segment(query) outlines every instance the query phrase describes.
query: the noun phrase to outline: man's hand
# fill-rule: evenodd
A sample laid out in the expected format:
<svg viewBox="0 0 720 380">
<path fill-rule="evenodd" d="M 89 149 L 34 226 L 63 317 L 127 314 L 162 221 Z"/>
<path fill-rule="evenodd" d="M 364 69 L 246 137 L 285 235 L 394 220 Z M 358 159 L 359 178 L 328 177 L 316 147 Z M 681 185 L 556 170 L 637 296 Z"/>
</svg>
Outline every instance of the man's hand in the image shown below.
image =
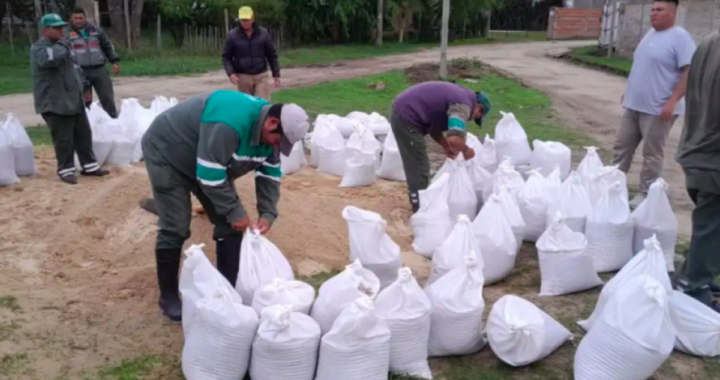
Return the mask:
<svg viewBox="0 0 720 380">
<path fill-rule="evenodd" d="M 114 63 L 112 66 L 112 70 L 114 74 L 116 76 L 120 74 L 120 68 L 119 63 Z"/>
<path fill-rule="evenodd" d="M 281 81 L 280 83 L 280 78 L 274 78 L 274 88 L 276 88 L 276 89 L 280 87 Z"/>
<path fill-rule="evenodd" d="M 257 230 L 260 234 L 264 234 L 271 229 L 271 225 L 266 219 L 260 218 L 257 223 L 255 223 L 252 227 L 252 229 Z"/>
<path fill-rule="evenodd" d="M 446 145 L 444 146 L 443 147 L 444 151 L 447 157 L 451 159 L 455 159 L 457 156 L 458 152 L 454 151 L 450 145 Z"/>
<path fill-rule="evenodd" d="M 240 220 L 239 221 L 232 224 L 232 228 L 238 231 L 245 232 L 249 226 L 251 226 L 252 223 L 249 217 L 250 216 L 246 216 Z"/>
<path fill-rule="evenodd" d="M 463 155 L 465 160 L 469 160 L 475 157 L 475 153 L 473 149 L 469 147 L 466 150 Z"/>
<path fill-rule="evenodd" d="M 661 121 L 666 122 L 668 122 L 672 120 L 673 115 L 677 102 L 671 99 L 662 107 L 661 112 L 659 117 Z"/>
<path fill-rule="evenodd" d="M 229 78 L 232 84 L 237 86 L 239 81 L 239 77 L 235 74 L 231 74 Z"/>
</svg>

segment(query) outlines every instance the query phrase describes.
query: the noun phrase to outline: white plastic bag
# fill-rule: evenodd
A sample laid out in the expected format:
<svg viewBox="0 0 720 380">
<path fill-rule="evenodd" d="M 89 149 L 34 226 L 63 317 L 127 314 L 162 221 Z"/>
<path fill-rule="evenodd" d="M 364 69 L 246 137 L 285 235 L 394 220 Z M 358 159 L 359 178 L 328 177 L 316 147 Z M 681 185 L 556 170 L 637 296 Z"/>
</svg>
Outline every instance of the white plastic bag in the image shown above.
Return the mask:
<svg viewBox="0 0 720 380">
<path fill-rule="evenodd" d="M 455 167 L 450 173 L 450 177 L 448 187 L 448 205 L 450 216 L 455 221 L 459 215 L 465 215 L 472 219 L 474 219 L 478 211 L 478 204 L 477 197 L 473 183 L 467 170 L 466 162 L 461 154 L 450 164 Z"/>
<path fill-rule="evenodd" d="M 530 167 L 537 169 L 544 175 L 549 175 L 557 164 L 560 168 L 561 179 L 566 178 L 569 174 L 571 167 L 571 157 L 572 153 L 569 147 L 560 142 L 533 140 L 533 149 Z"/>
<path fill-rule="evenodd" d="M 0 186 L 5 186 L 17 183 L 20 181 L 16 173 L 14 158 L 15 158 L 11 135 L 3 123 L 0 127 Z"/>
<path fill-rule="evenodd" d="M 514 114 L 501 111 L 502 117 L 497 124 L 495 130 L 495 140 L 497 152 L 497 158 L 500 160 L 510 157 L 513 165 L 517 166 L 530 164 L 531 156 L 531 148 L 525 131 L 516 119 Z"/>
<path fill-rule="evenodd" d="M 485 283 L 490 284 L 500 281 L 509 275 L 515 265 L 518 244 L 509 222 L 504 212 L 500 199 L 498 195 L 492 195 L 485 204 L 472 225 L 472 230 L 481 252 L 483 265 L 482 270 Z"/>
<path fill-rule="evenodd" d="M 630 215 L 628 200 L 623 194 L 621 183 L 617 182 L 610 186 L 605 186 L 604 194 L 589 215 L 586 224 L 585 232 L 588 243 L 587 253 L 592 257 L 596 271 L 601 273 L 619 270 L 633 257 L 633 239 L 634 227 Z"/>
<path fill-rule="evenodd" d="M 339 131 L 344 139 L 348 138 L 355 132 L 357 120 L 350 119 L 333 114 L 325 115 L 330 123 Z"/>
<path fill-rule="evenodd" d="M 463 266 L 457 267 L 444 275 L 425 290 L 432 305 L 431 324 L 428 353 L 430 357 L 466 355 L 480 351 L 487 343 L 482 334 L 482 317 L 485 305 L 482 292 L 484 283 L 481 268 L 474 252 L 464 258 L 465 262 Z"/>
<path fill-rule="evenodd" d="M 505 186 L 502 186 L 497 194 L 499 198 L 502 209 L 512 229 L 517 245 L 517 252 L 520 248 L 524 239 L 525 231 L 526 226 L 517 201 L 515 197 L 513 197 Z"/>
<path fill-rule="evenodd" d="M 669 317 L 668 306 L 668 296 L 663 286 L 650 276 L 641 275 L 632 279 L 609 300 L 605 311 L 592 329 L 582 340 L 575 354 L 574 367 L 575 380 L 645 380 L 651 377 L 671 354 L 676 336 L 676 332 Z"/>
<path fill-rule="evenodd" d="M 375 136 L 380 136 L 389 134 L 391 127 L 389 121 L 383 116 L 376 112 L 372 112 L 364 123 L 370 130 Z"/>
<path fill-rule="evenodd" d="M 431 271 L 425 285 L 426 287 L 433 283 L 454 268 L 464 265 L 464 258 L 472 252 L 477 256 L 478 264 L 482 272 L 483 264 L 481 251 L 472 230 L 472 221 L 465 215 L 461 215 L 457 217 L 457 221 L 450 234 L 440 247 L 435 250 L 432 256 Z"/>
<path fill-rule="evenodd" d="M 287 280 L 280 278 L 276 278 L 272 282 L 257 290 L 253 296 L 252 306 L 260 316 L 265 308 L 276 305 L 281 305 L 290 306 L 294 312 L 309 314 L 313 303 L 315 299 L 315 289 L 310 285 L 304 282 L 295 280 Z"/>
<path fill-rule="evenodd" d="M 386 323 L 375 314 L 373 302 L 369 297 L 363 297 L 351 303 L 337 318 L 331 329 L 322 339 L 316 380 L 386 380 L 388 376 L 390 359 L 391 333 Z"/>
<path fill-rule="evenodd" d="M 577 324 L 587 331 L 591 331 L 593 326 L 603 313 L 607 303 L 618 291 L 626 286 L 629 281 L 644 274 L 648 275 L 660 283 L 666 291 L 667 295 L 670 296 L 673 289 L 665 265 L 662 250 L 657 240 L 654 236 L 644 242 L 645 249 L 636 255 L 610 280 L 606 283 L 601 292 L 594 310 L 590 317 L 586 320 L 580 321 Z"/>
<path fill-rule="evenodd" d="M 311 134 L 310 141 L 311 158 L 310 165 L 317 168 L 319 164 L 320 154 L 320 145 L 329 139 L 332 139 L 333 131 L 336 129 L 327 118 L 327 115 L 320 114 L 322 115 L 318 115 L 314 123 L 314 128 Z"/>
<path fill-rule="evenodd" d="M 582 233 L 572 231 L 566 224 L 562 217 L 559 213 L 547 230 L 536 243 L 539 259 L 539 264 L 542 281 L 541 285 L 540 296 L 555 296 L 579 292 L 602 285 L 602 281 L 598 276 L 594 267 L 592 258 L 587 252 L 587 241 Z"/>
<path fill-rule="evenodd" d="M 307 162 L 304 151 L 303 142 L 299 140 L 293 147 L 289 157 L 282 154 L 280 156 L 281 166 L 281 170 L 283 175 L 288 175 L 294 173 L 298 171 L 307 164 Z"/>
<path fill-rule="evenodd" d="M 486 202 L 492 193 L 496 195 L 503 186 L 509 190 L 513 197 L 517 197 L 519 191 L 524 186 L 525 182 L 521 174 L 517 172 L 509 159 L 505 159 L 500 164 L 497 169 L 493 174 L 493 180 L 488 183 L 483 192 L 483 197 Z"/>
<path fill-rule="evenodd" d="M 312 318 L 305 314 L 293 311 L 293 308 L 285 305 L 274 305 L 264 309 L 261 315 L 260 324 L 252 348 L 252 358 L 250 364 L 250 377 L 254 380 L 313 380 L 315 374 L 321 335 L 320 327 Z"/>
<path fill-rule="evenodd" d="M 425 379 L 433 379 L 427 360 L 431 321 L 432 306 L 427 296 L 420 287 L 409 268 L 401 268 L 398 272 L 398 279 L 379 294 L 375 303 L 376 315 L 385 322 L 391 331 L 390 360 L 390 372 L 397 375 L 405 375 Z"/>
<path fill-rule="evenodd" d="M 637 253 L 642 249 L 644 240 L 655 235 L 660 244 L 664 253 L 668 272 L 674 272 L 674 259 L 678 233 L 678 223 L 677 218 L 672 209 L 667 193 L 668 185 L 661 177 L 650 186 L 647 197 L 633 212 L 631 217 L 635 226 L 634 231 L 634 251 Z"/>
<path fill-rule="evenodd" d="M 249 229 L 245 234 L 242 241 L 240 251 L 240 259 L 238 277 L 236 285 L 236 290 L 241 295 L 245 305 L 252 305 L 254 295 L 257 290 L 272 282 L 276 278 L 288 280 L 294 280 L 294 275 L 291 267 L 288 261 L 282 253 L 273 243 L 256 231 Z"/>
<path fill-rule="evenodd" d="M 675 344 L 675 349 L 685 353 L 702 357 L 715 357 L 720 356 L 720 314 L 715 311 L 706 305 L 687 295 L 678 291 L 674 291 L 670 301 L 670 316 L 677 333 L 677 338 Z"/>
<path fill-rule="evenodd" d="M 483 143 L 481 153 L 477 156 L 477 160 L 480 162 L 481 166 L 491 173 L 494 173 L 498 166 L 499 162 L 497 153 L 495 140 L 491 138 L 486 133 Z"/>
<path fill-rule="evenodd" d="M 447 202 L 448 195 L 449 174 L 444 174 L 441 178 L 433 183 L 425 190 L 419 192 L 420 209 L 410 219 L 410 223 L 413 229 L 414 238 L 412 246 L 416 253 L 426 257 L 430 258 L 434 250 L 443 243 L 450 232 L 452 227 L 452 220 L 449 213 L 449 208 Z"/>
<path fill-rule="evenodd" d="M 550 181 L 536 170 L 532 170 L 526 183 L 518 193 L 518 204 L 525 225 L 524 240 L 531 242 L 535 242 L 544 233 L 547 223 L 546 217 L 549 201 L 553 195 L 550 188 Z"/>
<path fill-rule="evenodd" d="M 396 280 L 398 271 L 401 266 L 401 261 L 400 247 L 386 234 L 387 223 L 379 214 L 352 206 L 348 206 L 343 209 L 342 215 L 348 226 L 350 249 L 350 261 L 360 260 L 363 267 L 373 272 L 380 279 L 381 288 L 385 288 Z"/>
<path fill-rule="evenodd" d="M 391 130 L 387 135 L 383 144 L 383 148 L 380 166 L 377 172 L 377 176 L 384 179 L 405 182 L 406 178 L 401 156 L 400 155 L 398 146 L 394 134 Z"/>
<path fill-rule="evenodd" d="M 35 164 L 34 153 L 34 146 L 24 127 L 16 117 L 10 112 L 4 124 L 5 133 L 8 133 L 12 142 L 15 171 L 17 176 L 29 176 L 39 174 Z"/>
<path fill-rule="evenodd" d="M 350 265 L 346 266 L 345 270 L 327 281 L 320 287 L 318 297 L 311 310 L 311 316 L 317 321 L 321 328 L 323 334 L 327 333 L 331 328 L 338 315 L 350 304 L 357 299 L 361 297 L 376 297 L 380 288 L 380 282 L 375 274 L 363 267 L 359 260 L 354 260 Z"/>
<path fill-rule="evenodd" d="M 587 215 L 593 210 L 585 187 L 583 186 L 582 179 L 577 172 L 571 172 L 569 176 L 551 199 L 552 199 L 548 207 L 547 220 L 548 225 L 552 223 L 555 215 L 559 212 L 562 214 L 568 227 L 576 232 L 584 233 Z"/>
<path fill-rule="evenodd" d="M 204 298 L 198 302 L 192 330 L 186 339 L 182 354 L 182 367 L 184 376 L 188 380 L 233 380 L 242 379 L 246 374 L 250 363 L 251 349 L 259 323 L 257 314 L 253 309 L 235 301 L 227 289 L 218 289 L 211 298 Z"/>
<path fill-rule="evenodd" d="M 505 295 L 494 304 L 488 316 L 486 329 L 487 339 L 492 350 L 498 358 L 510 365 L 516 367 L 524 366 L 540 360 L 546 357 L 572 338 L 570 331 L 534 304 L 522 298 L 512 295 Z"/>
</svg>

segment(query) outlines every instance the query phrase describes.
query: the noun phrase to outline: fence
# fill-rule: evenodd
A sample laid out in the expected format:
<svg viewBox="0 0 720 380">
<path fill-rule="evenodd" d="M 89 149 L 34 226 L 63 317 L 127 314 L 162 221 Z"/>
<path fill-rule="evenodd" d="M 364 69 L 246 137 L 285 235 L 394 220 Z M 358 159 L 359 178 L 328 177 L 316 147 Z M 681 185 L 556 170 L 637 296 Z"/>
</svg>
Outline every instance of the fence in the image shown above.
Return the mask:
<svg viewBox="0 0 720 380">
<path fill-rule="evenodd" d="M 601 33 L 601 21 L 603 13 L 603 9 L 581 8 L 552 8 L 549 13 L 548 38 L 553 39 L 593 38 L 598 38 Z"/>
</svg>

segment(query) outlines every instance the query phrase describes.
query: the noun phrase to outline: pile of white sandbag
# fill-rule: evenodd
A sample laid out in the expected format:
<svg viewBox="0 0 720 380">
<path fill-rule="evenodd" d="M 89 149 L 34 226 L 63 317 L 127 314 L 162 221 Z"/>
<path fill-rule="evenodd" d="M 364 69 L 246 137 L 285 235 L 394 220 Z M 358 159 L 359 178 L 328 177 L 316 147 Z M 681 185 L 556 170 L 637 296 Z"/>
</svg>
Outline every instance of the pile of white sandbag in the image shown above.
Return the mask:
<svg viewBox="0 0 720 380">
<path fill-rule="evenodd" d="M 12 113 L 8 113 L 7 118 L 4 122 L 0 122 L 0 186 L 5 186 L 14 184 L 19 182 L 19 177 L 36 175 L 38 172 L 34 159 L 34 147 L 23 125 Z"/>
</svg>

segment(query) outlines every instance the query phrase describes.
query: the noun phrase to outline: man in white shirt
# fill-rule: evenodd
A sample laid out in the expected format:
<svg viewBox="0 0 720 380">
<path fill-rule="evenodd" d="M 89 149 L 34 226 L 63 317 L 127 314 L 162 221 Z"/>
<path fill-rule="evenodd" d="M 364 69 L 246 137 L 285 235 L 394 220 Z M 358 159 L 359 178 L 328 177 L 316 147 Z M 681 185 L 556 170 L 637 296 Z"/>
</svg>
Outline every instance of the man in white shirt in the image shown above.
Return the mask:
<svg viewBox="0 0 720 380">
<path fill-rule="evenodd" d="M 696 47 L 691 35 L 684 28 L 674 25 L 677 12 L 678 0 L 656 0 L 653 4 L 651 12 L 651 21 L 652 29 L 645 35 L 634 52 L 632 68 L 627 82 L 627 88 L 622 100 L 622 105 L 625 109 L 615 140 L 613 164 L 618 166 L 624 173 L 629 171 L 636 148 L 643 140 L 643 165 L 640 175 L 639 192 L 629 204 L 634 210 L 645 198 L 650 185 L 661 176 L 663 166 L 665 141 L 674 122 L 685 110 L 684 97 L 686 89 L 688 68 Z"/>
</svg>

